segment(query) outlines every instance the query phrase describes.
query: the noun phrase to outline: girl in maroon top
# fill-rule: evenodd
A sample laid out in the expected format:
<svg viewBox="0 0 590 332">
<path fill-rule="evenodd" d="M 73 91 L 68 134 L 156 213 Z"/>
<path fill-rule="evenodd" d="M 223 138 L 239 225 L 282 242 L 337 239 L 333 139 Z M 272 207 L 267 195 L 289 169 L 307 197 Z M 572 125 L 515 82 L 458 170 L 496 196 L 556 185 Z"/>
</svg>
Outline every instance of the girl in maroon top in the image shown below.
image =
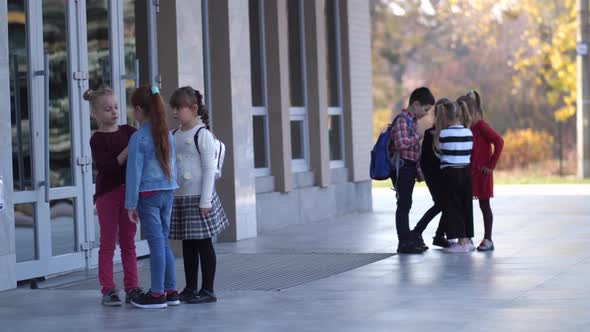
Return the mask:
<svg viewBox="0 0 590 332">
<path fill-rule="evenodd" d="M 108 306 L 121 306 L 122 302 L 119 297 L 113 277 L 113 260 L 118 234 L 124 273 L 124 282 L 127 304 L 143 292 L 138 287 L 137 264 L 135 246 L 136 225 L 129 220 L 127 212 L 124 206 L 127 151 L 128 141 L 136 129 L 127 125 L 118 125 L 120 113 L 118 100 L 111 88 L 101 87 L 96 90 L 89 90 L 85 92 L 84 99 L 90 102 L 91 114 L 98 126 L 98 130 L 92 136 L 90 142 L 93 158 L 98 172 L 96 181 L 95 201 L 100 227 L 99 270 L 99 281 L 102 287 L 102 304 Z"/>
<path fill-rule="evenodd" d="M 484 238 L 477 249 L 480 251 L 490 251 L 495 249 L 492 237 L 493 214 L 490 205 L 490 200 L 493 196 L 493 173 L 501 154 L 503 148 L 504 142 L 502 138 L 484 119 L 480 95 L 475 90 L 471 90 L 467 95 L 473 102 L 470 111 L 473 121 L 471 128 L 474 139 L 473 150 L 471 158 L 471 169 L 474 198 L 478 199 L 483 216 L 485 233 Z"/>
</svg>

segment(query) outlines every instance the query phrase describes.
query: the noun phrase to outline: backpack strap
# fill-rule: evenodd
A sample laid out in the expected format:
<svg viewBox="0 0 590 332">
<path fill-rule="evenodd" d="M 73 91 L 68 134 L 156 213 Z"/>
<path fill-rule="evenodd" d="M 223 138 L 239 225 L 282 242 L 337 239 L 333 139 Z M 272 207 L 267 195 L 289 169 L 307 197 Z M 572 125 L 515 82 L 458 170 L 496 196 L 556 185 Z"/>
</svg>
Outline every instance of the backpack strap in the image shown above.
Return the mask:
<svg viewBox="0 0 590 332">
<path fill-rule="evenodd" d="M 194 139 L 195 145 L 198 152 L 200 155 L 200 150 L 198 144 L 198 135 L 201 130 L 206 128 L 207 127 L 202 127 L 200 128 L 199 128 L 195 134 Z"/>
<path fill-rule="evenodd" d="M 414 132 L 413 121 L 409 115 L 403 112 L 402 112 L 395 117 L 391 125 L 393 127 L 398 119 L 402 117 L 406 120 L 406 122 L 409 127 L 409 131 L 412 133 Z"/>
<path fill-rule="evenodd" d="M 175 134 L 179 129 L 180 128 L 175 128 L 174 130 L 173 128 L 172 134 L 175 135 Z"/>
</svg>

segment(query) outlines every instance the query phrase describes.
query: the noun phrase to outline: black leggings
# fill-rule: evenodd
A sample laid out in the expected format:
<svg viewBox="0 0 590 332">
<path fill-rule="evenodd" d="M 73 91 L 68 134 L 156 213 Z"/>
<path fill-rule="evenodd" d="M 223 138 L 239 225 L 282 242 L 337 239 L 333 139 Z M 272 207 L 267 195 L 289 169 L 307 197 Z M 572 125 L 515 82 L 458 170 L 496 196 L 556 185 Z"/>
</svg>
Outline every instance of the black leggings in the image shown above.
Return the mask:
<svg viewBox="0 0 590 332">
<path fill-rule="evenodd" d="M 442 211 L 441 207 L 435 203 L 435 205 L 430 208 L 423 216 L 419 221 L 415 227 L 413 231 L 417 234 L 422 234 L 425 230 L 430 222 Z M 446 232 L 445 228 L 446 222 L 446 216 L 444 212 L 439 221 L 438 227 L 436 231 L 436 237 L 443 237 Z"/>
<path fill-rule="evenodd" d="M 484 239 L 492 240 L 493 215 L 490 204 L 490 199 L 480 199 L 479 202 L 480 208 L 483 214 L 484 228 L 485 233 L 484 234 Z"/>
<path fill-rule="evenodd" d="M 216 268 L 216 254 L 212 242 L 212 238 L 197 240 L 196 239 L 186 240 L 182 240 L 183 255 L 186 284 L 186 288 L 193 290 L 198 290 L 198 277 L 199 257 L 201 262 L 202 280 L 202 289 L 213 292 L 214 279 Z"/>
</svg>

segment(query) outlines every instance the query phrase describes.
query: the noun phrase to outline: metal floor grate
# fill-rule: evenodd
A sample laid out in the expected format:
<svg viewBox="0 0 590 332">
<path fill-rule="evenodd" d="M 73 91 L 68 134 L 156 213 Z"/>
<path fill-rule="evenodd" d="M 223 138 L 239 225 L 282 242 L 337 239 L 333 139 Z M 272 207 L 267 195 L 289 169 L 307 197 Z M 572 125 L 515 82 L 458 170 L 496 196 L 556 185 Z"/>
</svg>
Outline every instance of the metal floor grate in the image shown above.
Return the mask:
<svg viewBox="0 0 590 332">
<path fill-rule="evenodd" d="M 299 254 L 222 254 L 218 255 L 215 285 L 216 291 L 226 292 L 231 291 L 271 291 L 284 289 L 300 285 L 332 276 L 364 266 L 393 256 L 393 254 L 359 253 L 335 253 L 325 254 L 321 253 Z M 83 281 L 64 284 L 54 284 L 44 288 L 78 290 L 88 290 L 99 289 L 98 279 L 94 277 Z M 145 263 L 138 267 L 140 283 L 143 288 L 149 288 L 149 264 Z M 180 289 L 185 285 L 182 260 L 177 260 L 177 284 Z M 123 272 L 116 272 L 115 277 L 118 286 L 122 286 Z"/>
</svg>

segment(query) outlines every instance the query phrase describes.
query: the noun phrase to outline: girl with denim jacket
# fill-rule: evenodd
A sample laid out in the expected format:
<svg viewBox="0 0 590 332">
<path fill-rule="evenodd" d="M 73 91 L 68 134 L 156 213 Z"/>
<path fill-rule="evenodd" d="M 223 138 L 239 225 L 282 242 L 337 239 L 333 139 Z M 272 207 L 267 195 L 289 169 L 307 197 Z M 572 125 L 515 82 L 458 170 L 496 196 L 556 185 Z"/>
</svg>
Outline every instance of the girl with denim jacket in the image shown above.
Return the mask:
<svg viewBox="0 0 590 332">
<path fill-rule="evenodd" d="M 127 181 L 125 203 L 131 221 L 135 223 L 141 222 L 142 231 L 148 242 L 150 251 L 151 287 L 149 292 L 132 301 L 133 305 L 139 308 L 165 308 L 169 305 L 180 305 L 176 282 L 174 256 L 168 242 L 171 214 L 174 196 L 174 190 L 178 188 L 176 180 L 175 149 L 173 137 L 169 130 L 164 103 L 157 87 L 142 86 L 133 93 L 131 100 L 134 110 L 135 120 L 141 123 L 141 128 L 132 135 L 129 144 L 129 153 L 126 174 Z"/>
</svg>

